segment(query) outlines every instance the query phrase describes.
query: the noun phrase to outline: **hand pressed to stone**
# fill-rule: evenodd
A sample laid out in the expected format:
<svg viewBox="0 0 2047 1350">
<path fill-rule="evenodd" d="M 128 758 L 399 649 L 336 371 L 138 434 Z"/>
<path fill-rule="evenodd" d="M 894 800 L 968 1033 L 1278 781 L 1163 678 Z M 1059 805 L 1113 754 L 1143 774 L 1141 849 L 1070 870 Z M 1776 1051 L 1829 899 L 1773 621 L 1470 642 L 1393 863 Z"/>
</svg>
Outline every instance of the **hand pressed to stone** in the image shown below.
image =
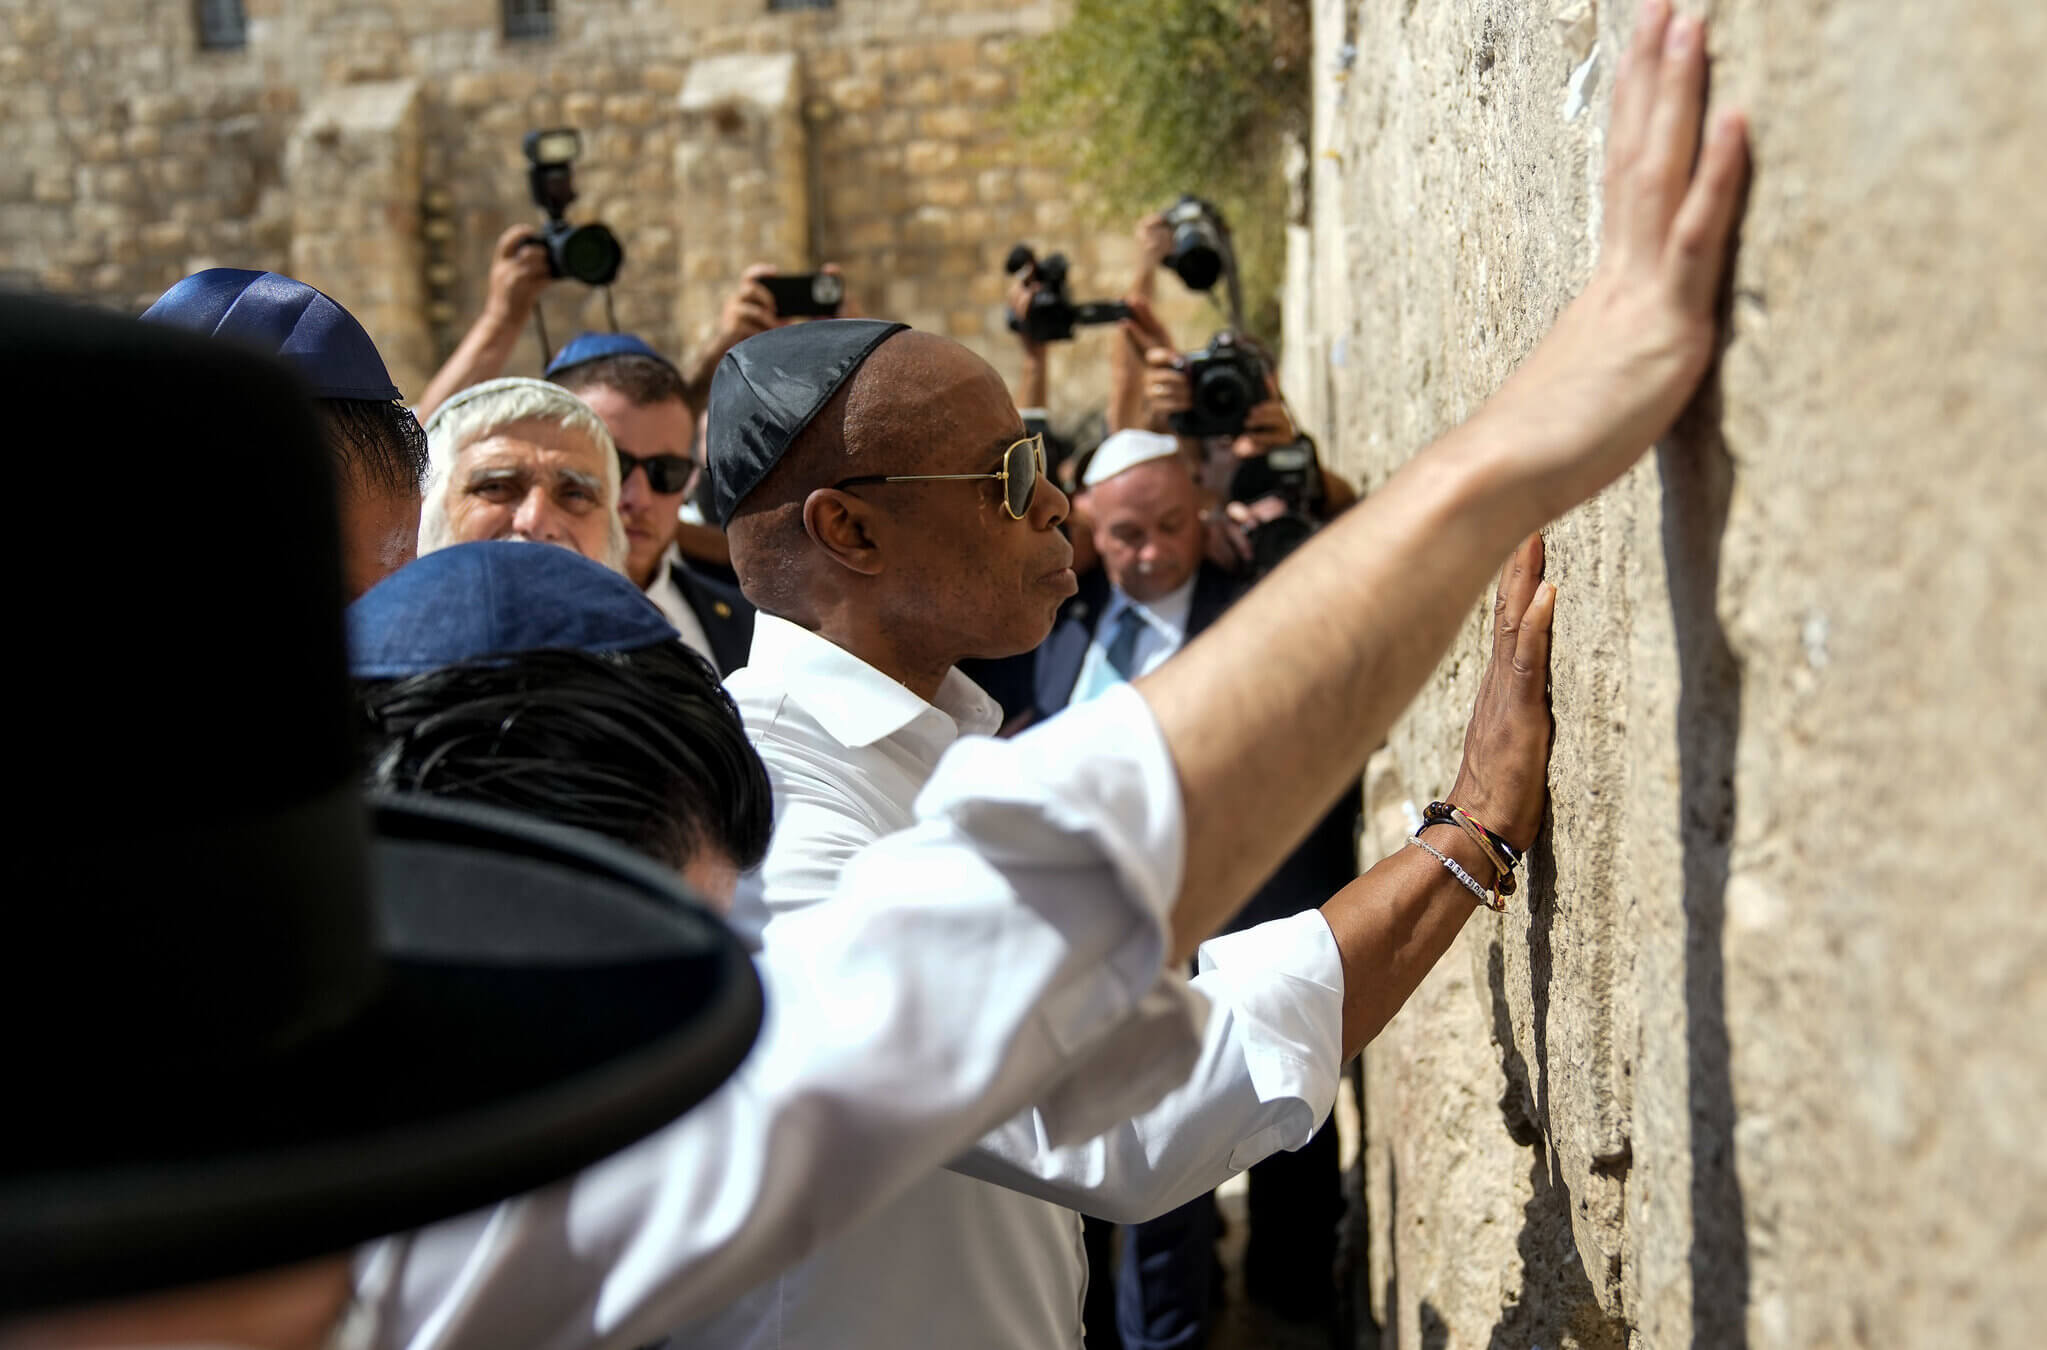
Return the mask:
<svg viewBox="0 0 2047 1350">
<path fill-rule="evenodd" d="M 1467 728 L 1463 761 L 1449 800 L 1524 852 L 1533 842 L 1540 825 L 1547 788 L 1547 768 L 1553 728 L 1547 693 L 1550 642 L 1556 587 L 1542 580 L 1544 551 L 1540 534 L 1526 539 L 1503 568 L 1494 608 L 1493 652 L 1481 680 L 1474 714 Z"/>
<path fill-rule="evenodd" d="M 1695 17 L 1671 15 L 1667 0 L 1646 0 L 1620 65 L 1610 119 L 1604 193 L 1604 237 L 1595 274 L 1539 347 L 1480 415 L 1507 418 L 1517 427 L 1515 440 L 1538 456 L 1548 514 L 1560 514 L 1618 477 L 1669 427 L 1697 387 L 1715 352 L 1717 298 L 1747 174 L 1746 122 L 1738 111 L 1721 110 L 1701 141 L 1705 99 L 1705 29 Z"/>
</svg>

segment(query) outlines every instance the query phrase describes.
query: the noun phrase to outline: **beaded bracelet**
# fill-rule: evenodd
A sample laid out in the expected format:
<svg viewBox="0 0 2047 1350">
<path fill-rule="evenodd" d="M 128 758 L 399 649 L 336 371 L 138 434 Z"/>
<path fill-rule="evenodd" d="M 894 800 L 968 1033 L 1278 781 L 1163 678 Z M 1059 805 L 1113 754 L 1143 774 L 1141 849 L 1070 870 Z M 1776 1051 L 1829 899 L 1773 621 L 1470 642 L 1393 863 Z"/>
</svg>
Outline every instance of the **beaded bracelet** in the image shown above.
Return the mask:
<svg viewBox="0 0 2047 1350">
<path fill-rule="evenodd" d="M 1476 897 L 1479 905 L 1494 912 L 1503 912 L 1507 905 L 1498 893 L 1487 889 L 1455 861 L 1423 840 L 1417 832 L 1408 839 L 1436 859 L 1467 889 Z"/>
<path fill-rule="evenodd" d="M 1424 822 L 1455 824 L 1457 814 L 1464 814 L 1467 821 L 1485 837 L 1498 852 L 1498 860 L 1504 859 L 1506 871 L 1516 866 L 1522 861 L 1522 852 L 1497 833 L 1493 831 L 1448 802 L 1438 801 L 1430 803 L 1423 813 Z"/>
<path fill-rule="evenodd" d="M 1478 849 L 1495 874 L 1494 885 L 1500 896 L 1512 896 L 1517 889 L 1511 863 L 1505 860 L 1484 827 L 1459 808 L 1443 803 L 1432 803 L 1423 821 L 1422 829 L 1437 826 L 1456 828 Z"/>
<path fill-rule="evenodd" d="M 1515 891 L 1516 885 L 1512 870 L 1513 864 L 1505 859 L 1490 837 L 1488 831 L 1463 810 L 1451 805 L 1451 820 L 1479 849 L 1493 867 L 1496 874 L 1496 887 L 1502 896 L 1511 896 Z"/>
</svg>

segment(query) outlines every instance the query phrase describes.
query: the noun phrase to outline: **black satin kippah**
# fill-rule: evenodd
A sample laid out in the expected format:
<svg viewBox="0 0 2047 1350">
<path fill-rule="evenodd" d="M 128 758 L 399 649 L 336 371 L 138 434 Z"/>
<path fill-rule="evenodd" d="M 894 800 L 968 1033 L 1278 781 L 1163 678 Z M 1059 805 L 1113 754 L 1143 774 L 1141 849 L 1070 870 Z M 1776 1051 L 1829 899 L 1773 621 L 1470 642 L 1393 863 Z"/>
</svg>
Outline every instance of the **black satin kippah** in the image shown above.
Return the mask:
<svg viewBox="0 0 2047 1350">
<path fill-rule="evenodd" d="M 863 319 L 836 319 L 794 324 L 765 332 L 739 343 L 724 356 L 714 374 L 708 408 L 707 455 L 713 509 L 721 527 L 728 524 L 740 503 L 765 479 L 791 444 L 882 341 L 909 327 L 903 323 Z"/>
</svg>

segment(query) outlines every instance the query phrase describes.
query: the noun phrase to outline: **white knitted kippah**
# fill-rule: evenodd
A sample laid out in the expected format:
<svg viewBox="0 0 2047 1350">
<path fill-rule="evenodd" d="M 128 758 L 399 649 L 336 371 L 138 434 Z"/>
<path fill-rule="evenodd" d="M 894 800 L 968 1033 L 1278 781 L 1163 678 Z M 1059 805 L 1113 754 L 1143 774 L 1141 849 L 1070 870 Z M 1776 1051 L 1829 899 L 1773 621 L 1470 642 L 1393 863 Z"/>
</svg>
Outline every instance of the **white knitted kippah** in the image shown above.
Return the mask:
<svg viewBox="0 0 2047 1350">
<path fill-rule="evenodd" d="M 1083 487 L 1093 487 L 1140 464 L 1179 453 L 1178 441 L 1174 436 L 1137 429 L 1126 429 L 1112 434 L 1102 442 L 1089 463 L 1083 479 Z"/>
</svg>

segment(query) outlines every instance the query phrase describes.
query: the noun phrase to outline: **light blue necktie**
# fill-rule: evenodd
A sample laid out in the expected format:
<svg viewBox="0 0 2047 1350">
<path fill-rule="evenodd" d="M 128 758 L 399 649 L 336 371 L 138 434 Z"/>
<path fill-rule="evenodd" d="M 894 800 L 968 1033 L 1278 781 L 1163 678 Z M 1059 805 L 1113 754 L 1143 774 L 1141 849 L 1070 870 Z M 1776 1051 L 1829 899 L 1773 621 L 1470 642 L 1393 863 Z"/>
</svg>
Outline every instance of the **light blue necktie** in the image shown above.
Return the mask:
<svg viewBox="0 0 2047 1350">
<path fill-rule="evenodd" d="M 1089 700 L 1105 691 L 1114 684 L 1134 678 L 1137 672 L 1136 648 L 1138 640 L 1147 625 L 1143 617 L 1134 607 L 1125 607 L 1117 616 L 1113 634 L 1104 654 L 1106 658 L 1095 665 L 1086 689 L 1070 701 L 1077 703 Z"/>
</svg>

